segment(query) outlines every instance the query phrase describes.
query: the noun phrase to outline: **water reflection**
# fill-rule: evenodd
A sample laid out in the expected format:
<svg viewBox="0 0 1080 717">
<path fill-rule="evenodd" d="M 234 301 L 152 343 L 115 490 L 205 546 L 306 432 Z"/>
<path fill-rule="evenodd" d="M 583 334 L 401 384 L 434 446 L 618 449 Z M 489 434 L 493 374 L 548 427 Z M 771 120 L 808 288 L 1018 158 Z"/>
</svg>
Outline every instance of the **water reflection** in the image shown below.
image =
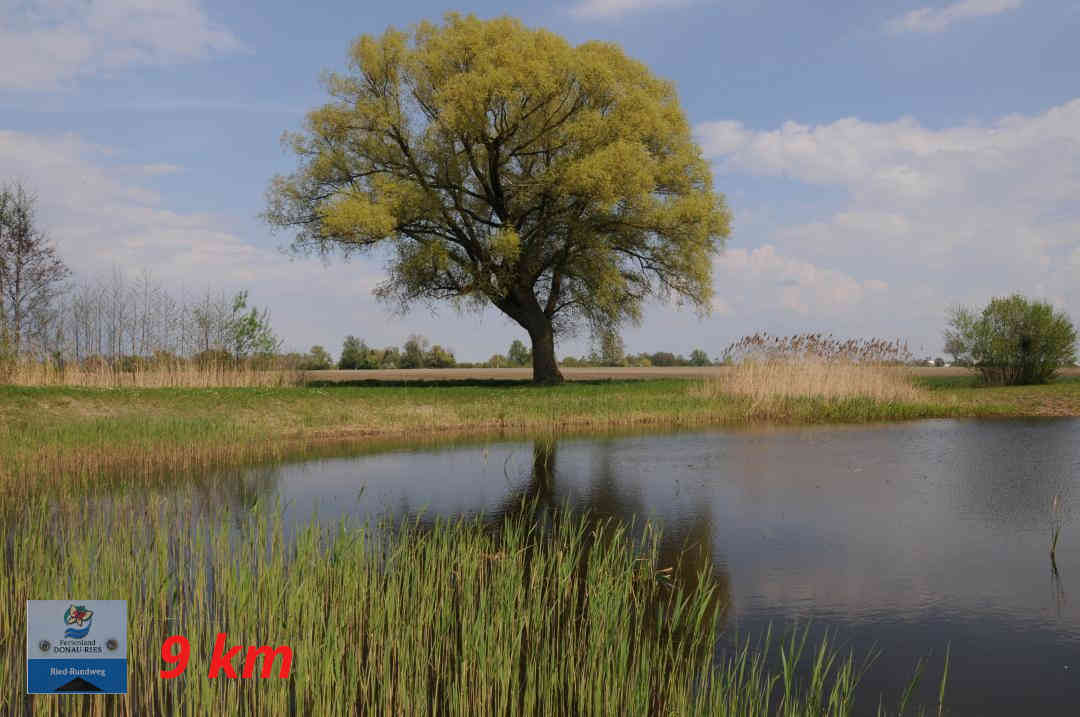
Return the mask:
<svg viewBox="0 0 1080 717">
<path fill-rule="evenodd" d="M 639 530 L 644 518 L 662 523 L 661 563 L 682 566 L 675 580 L 688 586 L 705 569 L 722 581 L 729 629 L 750 635 L 797 620 L 835 631 L 842 646 L 860 654 L 876 646 L 884 654 L 864 680 L 867 694 L 892 693 L 907 680 L 916 657 L 940 656 L 951 644 L 952 662 L 948 698 L 952 715 L 1073 714 L 1080 697 L 1080 610 L 1071 599 L 1080 571 L 1080 537 L 1071 509 L 1080 493 L 1080 420 L 930 421 L 897 425 L 725 431 L 431 445 L 360 456 L 328 452 L 314 459 L 198 480 L 206 505 L 225 504 L 241 512 L 257 501 L 284 500 L 290 525 L 306 522 L 314 512 L 322 519 L 474 516 L 493 527 L 525 505 L 538 525 L 550 521 L 564 505 L 598 520 L 619 519 Z M 1061 537 L 1053 565 L 1048 554 L 1055 496 L 1061 500 Z M 933 676 L 925 681 L 925 703 L 932 703 Z"/>
<path fill-rule="evenodd" d="M 536 440 L 532 447 L 532 467 L 527 480 L 506 496 L 496 511 L 484 516 L 489 525 L 498 526 L 508 517 L 526 517 L 532 524 L 540 526 L 562 518 L 568 507 L 573 516 L 584 514 L 593 528 L 614 522 L 626 525 L 641 545 L 648 545 L 655 533 L 644 534 L 645 522 L 636 517 L 647 514 L 640 495 L 621 489 L 613 459 L 613 442 L 602 443 L 586 500 L 571 502 L 562 490 L 558 465 L 558 441 L 552 439 Z M 680 530 L 661 531 L 656 546 L 656 565 L 664 571 L 663 578 L 675 588 L 692 593 L 702 579 L 712 579 L 717 588 L 712 603 L 720 619 L 725 619 L 730 605 L 730 581 L 725 569 L 714 558 L 712 548 L 712 526 L 708 506 L 704 505 L 695 514 L 682 521 Z"/>
</svg>

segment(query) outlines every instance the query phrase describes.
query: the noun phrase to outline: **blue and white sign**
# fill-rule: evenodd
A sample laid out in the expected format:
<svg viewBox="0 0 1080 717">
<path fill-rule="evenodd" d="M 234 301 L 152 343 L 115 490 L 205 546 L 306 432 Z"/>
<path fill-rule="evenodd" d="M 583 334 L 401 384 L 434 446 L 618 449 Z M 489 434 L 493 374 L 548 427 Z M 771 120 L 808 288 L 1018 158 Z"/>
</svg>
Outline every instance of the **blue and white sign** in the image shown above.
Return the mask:
<svg viewBox="0 0 1080 717">
<path fill-rule="evenodd" d="M 122 694 L 127 692 L 127 613 L 125 600 L 27 601 L 27 694 Z"/>
</svg>

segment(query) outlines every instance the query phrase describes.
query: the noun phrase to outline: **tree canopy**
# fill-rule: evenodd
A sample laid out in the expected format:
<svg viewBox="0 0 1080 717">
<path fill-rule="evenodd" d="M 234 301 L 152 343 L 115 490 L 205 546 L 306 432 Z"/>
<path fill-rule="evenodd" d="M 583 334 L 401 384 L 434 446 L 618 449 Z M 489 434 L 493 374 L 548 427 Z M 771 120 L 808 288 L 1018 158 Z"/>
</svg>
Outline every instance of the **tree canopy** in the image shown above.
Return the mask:
<svg viewBox="0 0 1080 717">
<path fill-rule="evenodd" d="M 391 28 L 379 37 L 363 35 L 350 47 L 348 72 L 326 74 L 325 85 L 333 100 L 309 113 L 303 131 L 285 135 L 286 145 L 298 156 L 298 170 L 271 182 L 265 217 L 271 226 L 295 230 L 295 249 L 351 253 L 382 245 L 389 247 L 388 276 L 376 294 L 405 308 L 417 301 L 449 301 L 459 308 L 497 307 L 530 333 L 536 381 L 561 381 L 554 355 L 554 335 L 582 328 L 597 330 L 640 320 L 643 300 L 652 295 L 675 296 L 707 312 L 712 294 L 712 258 L 729 232 L 730 216 L 677 100 L 675 88 L 610 43 L 590 42 L 574 46 L 549 31 L 529 29 L 512 17 L 486 21 L 450 13 L 441 25 L 423 22 L 407 33 Z"/>
</svg>

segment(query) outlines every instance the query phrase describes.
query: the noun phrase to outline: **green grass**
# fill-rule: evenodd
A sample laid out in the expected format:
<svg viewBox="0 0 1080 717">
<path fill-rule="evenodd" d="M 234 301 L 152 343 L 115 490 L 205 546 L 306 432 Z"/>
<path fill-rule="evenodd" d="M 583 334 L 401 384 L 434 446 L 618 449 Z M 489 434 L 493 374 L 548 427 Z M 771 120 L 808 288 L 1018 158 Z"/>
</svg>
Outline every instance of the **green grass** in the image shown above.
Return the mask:
<svg viewBox="0 0 1080 717">
<path fill-rule="evenodd" d="M 109 503 L 88 498 L 30 502 L 21 518 L 0 522 L 0 595 L 16 608 L 28 599 L 66 599 L 77 596 L 128 600 L 129 695 L 26 698 L 23 611 L 0 610 L 0 714 L 31 713 L 38 715 L 277 714 L 574 714 L 849 715 L 866 661 L 838 653 L 827 641 L 807 650 L 806 630 L 776 644 L 743 645 L 720 656 L 715 651 L 724 616 L 722 587 L 706 573 L 685 581 L 678 567 L 660 564 L 659 537 L 648 525 L 636 533 L 614 523 L 555 515 L 541 527 L 523 517 L 511 518 L 492 529 L 473 522 L 405 523 L 386 531 L 342 523 L 328 530 L 313 522 L 291 539 L 285 536 L 279 513 L 257 508 L 245 517 L 200 515 L 183 502 L 137 499 Z M 206 677 L 212 645 L 217 632 L 227 632 L 229 645 L 289 645 L 295 654 L 290 679 L 211 680 Z M 169 681 L 159 678 L 161 643 L 175 633 L 187 637 L 193 653 L 185 675 Z M 765 664 L 778 659 L 783 669 L 771 674 Z"/>
<path fill-rule="evenodd" d="M 1061 377 L 1047 384 L 1027 386 L 982 386 L 976 376 L 956 376 L 952 377 L 927 377 L 916 380 L 928 389 L 935 400 L 942 402 L 955 402 L 971 415 L 984 416 L 1080 416 L 1080 377 Z"/>
<path fill-rule="evenodd" d="M 1041 387 L 981 388 L 964 379 L 922 379 L 928 395 L 924 402 L 885 402 L 862 398 L 775 398 L 764 402 L 729 396 L 709 396 L 693 389 L 697 382 L 682 380 L 574 382 L 551 388 L 505 382 L 497 384 L 175 389 L 0 388 L 0 504 L 46 486 L 83 490 L 108 475 L 123 478 L 152 476 L 267 460 L 320 443 L 485 432 L 536 432 L 658 426 L 737 425 L 758 422 L 789 423 L 861 422 L 968 416 L 1080 415 L 1080 380 L 1069 379 Z"/>
</svg>

